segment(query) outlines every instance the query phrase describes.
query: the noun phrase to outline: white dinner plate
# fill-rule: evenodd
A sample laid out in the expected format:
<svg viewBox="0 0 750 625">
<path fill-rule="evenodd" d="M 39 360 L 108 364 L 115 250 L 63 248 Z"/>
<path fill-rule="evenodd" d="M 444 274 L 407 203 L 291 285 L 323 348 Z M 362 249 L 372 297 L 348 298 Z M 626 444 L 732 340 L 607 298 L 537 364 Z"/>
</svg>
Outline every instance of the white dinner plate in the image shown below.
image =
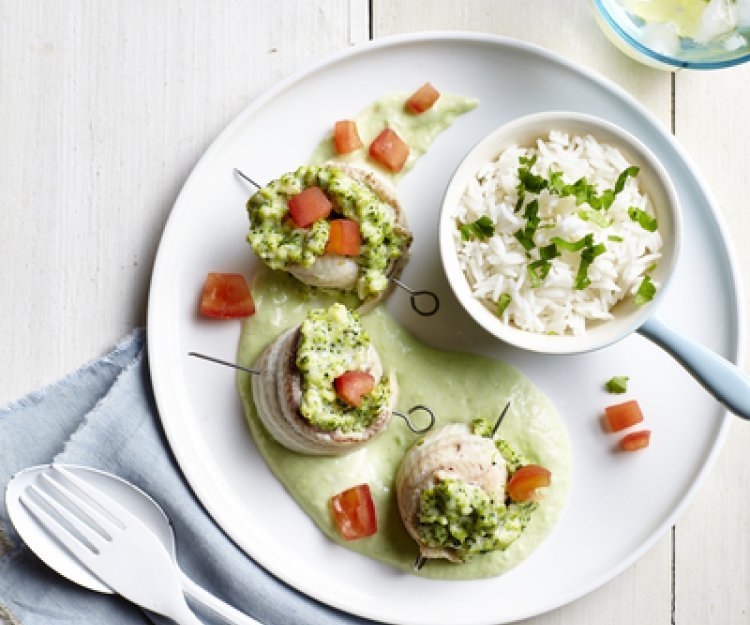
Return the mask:
<svg viewBox="0 0 750 625">
<path fill-rule="evenodd" d="M 490 625 L 532 616 L 564 604 L 598 587 L 640 557 L 675 521 L 712 465 L 728 427 L 729 417 L 672 359 L 637 334 L 599 352 L 570 357 L 527 354 L 500 344 L 478 328 L 455 301 L 443 275 L 438 257 L 437 224 L 442 193 L 461 157 L 485 134 L 512 118 L 542 110 L 574 110 L 612 120 L 644 141 L 664 164 L 678 190 L 684 214 L 684 243 L 673 283 L 659 314 L 676 328 L 736 362 L 740 358 L 741 316 L 736 270 L 715 202 L 684 152 L 646 109 L 616 85 L 537 47 L 492 35 L 442 33 L 398 36 L 347 50 L 287 79 L 253 102 L 217 139 L 192 172 L 176 202 L 161 241 L 151 283 L 148 324 L 150 366 L 159 412 L 170 444 L 187 480 L 212 517 L 245 552 L 288 584 L 321 601 L 354 614 L 403 625 Z M 437 291 L 443 300 L 439 315 L 426 320 L 411 313 L 404 292 L 394 292 L 387 305 L 398 320 L 424 342 L 440 347 L 484 353 L 517 366 L 551 398 L 568 427 L 573 449 L 572 489 L 561 522 L 539 549 L 517 568 L 498 578 L 468 582 L 432 581 L 401 573 L 330 542 L 309 520 L 266 467 L 247 431 L 232 370 L 187 357 L 189 349 L 232 360 L 236 354 L 240 322 L 213 322 L 197 316 L 198 299 L 207 271 L 235 271 L 251 277 L 257 263 L 245 239 L 247 220 L 244 205 L 250 191 L 232 172 L 237 166 L 259 181 L 267 181 L 304 163 L 335 120 L 354 117 L 367 103 L 389 92 L 410 92 L 428 79 L 442 91 L 479 97 L 481 104 L 444 133 L 398 186 L 415 236 L 412 258 L 403 277 L 408 284 Z M 645 413 L 645 426 L 653 431 L 651 447 L 635 454 L 613 453 L 618 436 L 602 432 L 599 419 L 605 405 L 636 397 Z M 605 394 L 601 385 L 614 374 L 632 377 L 626 397 Z"/>
</svg>

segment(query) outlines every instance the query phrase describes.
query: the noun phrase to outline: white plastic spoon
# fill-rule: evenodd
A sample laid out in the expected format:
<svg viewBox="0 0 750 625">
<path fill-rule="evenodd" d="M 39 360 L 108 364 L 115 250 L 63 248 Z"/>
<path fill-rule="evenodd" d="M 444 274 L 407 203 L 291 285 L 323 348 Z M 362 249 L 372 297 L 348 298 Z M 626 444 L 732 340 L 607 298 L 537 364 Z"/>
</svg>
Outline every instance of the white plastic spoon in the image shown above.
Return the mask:
<svg viewBox="0 0 750 625">
<path fill-rule="evenodd" d="M 175 540 L 170 521 L 158 503 L 140 489 L 118 477 L 100 470 L 72 465 L 64 465 L 66 469 L 96 488 L 102 491 L 139 518 L 155 535 L 171 556 L 179 575 L 180 584 L 185 594 L 232 625 L 260 625 L 257 621 L 222 601 L 190 579 L 179 567 L 176 558 Z M 6 504 L 9 517 L 19 535 L 33 552 L 50 567 L 66 578 L 84 587 L 97 592 L 113 594 L 112 590 L 90 572 L 42 529 L 29 512 L 20 502 L 20 496 L 28 486 L 36 483 L 41 473 L 48 470 L 50 465 L 41 465 L 26 469 L 13 476 L 6 489 Z"/>
</svg>

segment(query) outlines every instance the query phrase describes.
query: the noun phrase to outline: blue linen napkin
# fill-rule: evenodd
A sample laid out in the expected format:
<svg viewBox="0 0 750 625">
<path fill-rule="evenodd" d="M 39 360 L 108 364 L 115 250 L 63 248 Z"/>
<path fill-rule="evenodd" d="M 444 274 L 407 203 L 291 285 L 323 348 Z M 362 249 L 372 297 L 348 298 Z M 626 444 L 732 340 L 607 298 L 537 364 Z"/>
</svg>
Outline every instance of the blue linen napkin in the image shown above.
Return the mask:
<svg viewBox="0 0 750 625">
<path fill-rule="evenodd" d="M 292 589 L 265 571 L 236 547 L 209 518 L 184 481 L 167 446 L 157 415 L 148 373 L 145 330 L 138 330 L 121 341 L 109 354 L 89 364 L 60 381 L 31 394 L 0 411 L 0 622 L 15 625 L 54 625 L 59 624 L 114 625 L 155 622 L 166 623 L 166 619 L 146 614 L 117 596 L 99 594 L 77 586 L 51 571 L 24 544 L 10 525 L 4 499 L 4 489 L 12 475 L 25 467 L 54 461 L 88 466 L 111 472 L 139 486 L 158 501 L 172 521 L 177 540 L 177 556 L 183 570 L 198 583 L 232 605 L 266 625 L 351 625 L 371 623 L 322 605 Z M 205 611 L 198 614 L 207 623 L 221 623 Z"/>
</svg>

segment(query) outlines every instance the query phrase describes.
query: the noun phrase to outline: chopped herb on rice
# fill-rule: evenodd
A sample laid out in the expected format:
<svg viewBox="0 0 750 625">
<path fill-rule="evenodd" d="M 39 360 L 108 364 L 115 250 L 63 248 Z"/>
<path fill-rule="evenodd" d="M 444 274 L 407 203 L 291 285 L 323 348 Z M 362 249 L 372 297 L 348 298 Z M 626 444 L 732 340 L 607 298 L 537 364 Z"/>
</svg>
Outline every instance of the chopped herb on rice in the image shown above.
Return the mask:
<svg viewBox="0 0 750 625">
<path fill-rule="evenodd" d="M 455 213 L 457 226 L 454 238 L 459 262 L 476 297 L 503 320 L 530 332 L 581 335 L 589 322 L 613 318 L 610 309 L 619 301 L 630 296 L 639 305 L 649 302 L 659 286 L 648 275 L 661 256 L 662 242 L 652 204 L 638 186 L 639 167 L 628 162 L 615 147 L 598 143 L 592 136 L 572 136 L 552 130 L 547 141 L 540 138 L 534 148 L 510 147 L 480 170 L 468 186 Z"/>
</svg>

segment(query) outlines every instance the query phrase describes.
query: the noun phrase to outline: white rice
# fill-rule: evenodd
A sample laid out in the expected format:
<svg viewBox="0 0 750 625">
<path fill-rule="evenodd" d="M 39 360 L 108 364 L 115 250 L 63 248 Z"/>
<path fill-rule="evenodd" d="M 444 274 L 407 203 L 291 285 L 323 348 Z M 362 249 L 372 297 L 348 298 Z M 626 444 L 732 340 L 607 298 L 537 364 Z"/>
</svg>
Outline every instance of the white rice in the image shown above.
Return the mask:
<svg viewBox="0 0 750 625">
<path fill-rule="evenodd" d="M 503 322 L 531 332 L 579 335 L 585 333 L 587 322 L 612 319 L 611 308 L 621 299 L 635 294 L 650 268 L 659 261 L 662 243 L 659 231 L 649 232 L 630 218 L 628 208 L 635 207 L 655 216 L 649 198 L 639 190 L 637 178 L 629 177 L 609 209 L 600 211 L 612 224 L 605 228 L 579 217 L 579 211 L 594 211 L 587 203 L 576 205 L 575 196 L 562 197 L 545 189 L 538 194 L 526 193 L 526 202 L 538 198 L 540 226 L 534 234 L 535 248 L 528 253 L 513 234 L 526 225 L 523 209 L 516 211 L 519 157 L 538 157 L 530 172 L 548 179 L 550 169 L 562 172 L 565 184 L 572 184 L 582 177 L 595 186 L 599 195 L 606 189 L 613 189 L 619 174 L 631 165 L 615 147 L 599 143 L 591 136 L 579 137 L 552 130 L 548 141 L 538 140 L 535 148 L 512 146 L 482 168 L 470 182 L 455 213 L 457 226 L 454 237 L 458 259 L 474 295 L 493 313 L 498 313 L 498 299 L 504 294 L 510 295 L 510 302 L 500 316 Z M 581 253 L 561 250 L 561 255 L 552 259 L 548 274 L 537 287 L 532 286 L 527 264 L 539 258 L 539 248 L 549 245 L 555 236 L 573 243 L 590 233 L 594 235 L 594 243 L 603 243 L 607 250 L 595 258 L 588 270 L 589 286 L 579 291 L 573 288 L 581 257 Z M 473 237 L 465 241 L 458 230 L 461 225 L 473 223 L 486 214 L 494 224 L 495 234 L 487 238 Z M 609 240 L 610 236 L 621 237 L 622 242 Z"/>
</svg>

